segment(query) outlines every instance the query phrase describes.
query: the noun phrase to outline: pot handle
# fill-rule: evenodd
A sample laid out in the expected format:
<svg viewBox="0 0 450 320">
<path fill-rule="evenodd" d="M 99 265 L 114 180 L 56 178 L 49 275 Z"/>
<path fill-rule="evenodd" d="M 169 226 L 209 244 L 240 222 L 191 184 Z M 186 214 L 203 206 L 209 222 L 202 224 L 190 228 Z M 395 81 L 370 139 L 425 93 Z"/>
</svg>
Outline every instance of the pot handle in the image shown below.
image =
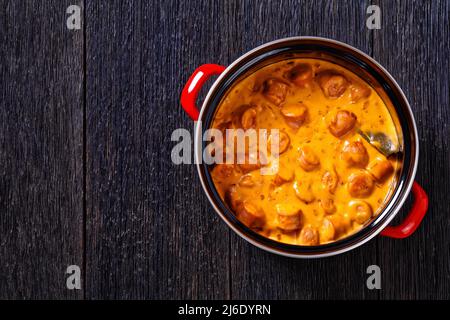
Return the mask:
<svg viewBox="0 0 450 320">
<path fill-rule="evenodd" d="M 389 226 L 384 229 L 380 234 L 387 237 L 399 239 L 406 238 L 413 234 L 420 224 L 424 217 L 427 211 L 428 207 L 428 196 L 420 185 L 416 181 L 413 184 L 412 190 L 415 198 L 413 206 L 411 210 L 405 219 L 400 225 L 396 226 Z"/>
<path fill-rule="evenodd" d="M 187 82 L 182 91 L 181 96 L 181 104 L 186 113 L 195 121 L 198 119 L 199 114 L 199 110 L 196 105 L 196 100 L 201 89 L 203 85 L 212 75 L 216 75 L 220 74 L 225 70 L 224 66 L 213 64 L 204 64 L 197 68 L 190 77 Z"/>
</svg>

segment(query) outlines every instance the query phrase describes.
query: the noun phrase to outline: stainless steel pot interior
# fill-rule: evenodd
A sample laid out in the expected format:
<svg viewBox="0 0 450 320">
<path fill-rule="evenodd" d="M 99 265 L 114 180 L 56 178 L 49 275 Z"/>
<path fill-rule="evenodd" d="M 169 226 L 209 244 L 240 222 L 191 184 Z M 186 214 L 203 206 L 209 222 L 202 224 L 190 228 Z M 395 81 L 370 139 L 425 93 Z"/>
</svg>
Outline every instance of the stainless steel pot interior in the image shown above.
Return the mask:
<svg viewBox="0 0 450 320">
<path fill-rule="evenodd" d="M 389 73 L 374 60 L 362 52 L 352 47 L 337 41 L 321 38 L 309 37 L 285 38 L 259 47 L 249 52 L 238 59 L 227 68 L 216 81 L 210 90 L 203 104 L 199 118 L 202 122 L 202 127 L 198 127 L 196 131 L 196 162 L 202 185 L 212 205 L 220 216 L 232 229 L 249 242 L 265 250 L 279 254 L 294 257 L 320 257 L 338 254 L 352 249 L 366 242 L 378 234 L 395 216 L 401 207 L 409 193 L 416 173 L 418 156 L 418 139 L 417 130 L 412 112 L 407 100 L 401 89 Z M 352 71 L 370 83 L 377 92 L 384 100 L 390 111 L 398 132 L 402 150 L 402 160 L 403 166 L 397 177 L 398 181 L 383 211 L 361 230 L 345 238 L 329 244 L 314 246 L 304 246 L 285 244 L 264 237 L 246 227 L 238 220 L 227 206 L 220 198 L 213 184 L 207 165 L 200 163 L 202 152 L 206 145 L 202 140 L 203 133 L 210 125 L 220 101 L 233 84 L 266 65 L 282 60 L 291 59 L 297 57 L 308 57 L 328 60 L 341 65 Z"/>
</svg>

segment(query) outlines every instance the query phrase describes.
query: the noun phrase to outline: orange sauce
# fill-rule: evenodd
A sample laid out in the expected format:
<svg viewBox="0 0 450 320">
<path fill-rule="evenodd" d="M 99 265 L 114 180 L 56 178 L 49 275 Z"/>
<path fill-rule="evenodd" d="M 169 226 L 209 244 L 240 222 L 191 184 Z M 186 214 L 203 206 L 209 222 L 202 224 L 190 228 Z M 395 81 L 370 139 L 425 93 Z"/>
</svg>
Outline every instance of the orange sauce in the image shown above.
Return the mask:
<svg viewBox="0 0 450 320">
<path fill-rule="evenodd" d="M 352 72 L 340 66 L 324 60 L 314 59 L 294 59 L 278 62 L 262 68 L 238 82 L 226 93 L 217 110 L 212 127 L 223 130 L 232 128 L 257 129 L 280 129 L 281 139 L 278 172 L 274 174 L 262 174 L 260 169 L 265 165 L 217 164 L 211 171 L 214 184 L 222 198 L 241 221 L 260 234 L 280 242 L 301 245 L 318 245 L 338 240 L 359 230 L 382 210 L 396 182 L 395 173 L 400 164 L 396 160 L 388 159 L 363 138 L 357 131 L 383 132 L 394 141 L 398 140 L 396 130 L 388 109 L 381 98 L 371 86 Z"/>
</svg>

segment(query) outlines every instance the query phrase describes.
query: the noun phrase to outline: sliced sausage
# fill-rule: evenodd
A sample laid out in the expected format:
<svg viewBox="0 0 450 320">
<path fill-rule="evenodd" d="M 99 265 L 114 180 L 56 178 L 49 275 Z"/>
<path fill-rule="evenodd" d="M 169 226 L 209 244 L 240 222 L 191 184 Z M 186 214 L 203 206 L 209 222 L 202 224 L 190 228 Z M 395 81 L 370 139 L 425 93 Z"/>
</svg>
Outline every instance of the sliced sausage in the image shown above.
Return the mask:
<svg viewBox="0 0 450 320">
<path fill-rule="evenodd" d="M 319 167 L 320 163 L 319 159 L 314 152 L 312 148 L 308 146 L 305 146 L 300 148 L 300 155 L 298 159 L 299 161 L 300 166 L 306 171 L 311 171 Z"/>
<path fill-rule="evenodd" d="M 297 197 L 304 202 L 308 204 L 309 203 L 313 202 L 315 200 L 315 196 L 313 192 L 312 191 L 311 184 L 296 180 L 293 184 L 293 187 L 295 191 Z"/>
<path fill-rule="evenodd" d="M 353 103 L 355 103 L 370 96 L 371 92 L 370 88 L 360 83 L 354 82 L 350 87 L 350 96 Z"/>
<path fill-rule="evenodd" d="M 299 236 L 299 240 L 300 244 L 305 245 L 311 246 L 312 245 L 318 245 L 319 243 L 319 233 L 316 229 L 311 226 L 306 226 L 302 228 L 302 229 Z"/>
<path fill-rule="evenodd" d="M 352 197 L 359 198 L 364 198 L 369 196 L 373 192 L 374 184 L 371 175 L 364 171 L 359 172 L 351 174 L 348 179 L 347 185 L 348 191 Z"/>
<path fill-rule="evenodd" d="M 328 127 L 330 132 L 336 137 L 340 137 L 352 130 L 356 123 L 357 118 L 355 114 L 349 111 L 345 110 L 339 110 L 332 119 Z"/>
<path fill-rule="evenodd" d="M 214 176 L 221 178 L 221 179 L 231 177 L 235 172 L 235 166 L 232 164 L 217 164 L 212 170 Z"/>
<path fill-rule="evenodd" d="M 237 190 L 235 185 L 233 185 L 226 191 L 225 196 L 225 201 L 229 206 L 232 210 L 236 210 L 238 207 L 242 202 L 242 200 Z"/>
<path fill-rule="evenodd" d="M 394 171 L 394 169 L 390 161 L 388 160 L 377 160 L 375 161 L 369 165 L 369 171 L 374 177 L 378 182 L 382 182 L 386 180 Z"/>
<path fill-rule="evenodd" d="M 257 170 L 261 168 L 261 164 L 259 162 L 255 164 L 247 163 L 247 162 L 243 164 L 239 164 L 239 167 L 244 174 L 247 173 Z"/>
<path fill-rule="evenodd" d="M 334 203 L 334 200 L 330 198 L 325 198 L 320 200 L 320 205 L 323 210 L 324 210 L 325 214 L 332 214 L 336 212 L 336 207 Z"/>
<path fill-rule="evenodd" d="M 279 130 L 278 137 L 278 154 L 281 154 L 288 150 L 288 148 L 290 144 L 290 138 L 288 134 L 283 131 Z M 269 151 L 272 151 L 272 143 L 273 137 L 271 134 L 267 140 L 267 146 Z"/>
<path fill-rule="evenodd" d="M 334 240 L 335 236 L 335 229 L 333 224 L 328 218 L 324 218 L 321 226 L 319 229 L 320 242 L 323 243 L 328 242 Z"/>
<path fill-rule="evenodd" d="M 337 187 L 339 179 L 337 174 L 333 168 L 333 170 L 327 171 L 326 170 L 322 177 L 322 183 L 323 187 L 327 189 L 333 195 Z"/>
<path fill-rule="evenodd" d="M 247 174 L 242 176 L 241 177 L 239 181 L 239 185 L 243 187 L 249 187 L 249 188 L 254 186 L 255 184 L 255 183 L 251 174 Z"/>
<path fill-rule="evenodd" d="M 255 128 L 256 124 L 256 120 L 257 112 L 255 108 L 250 108 L 246 110 L 245 110 L 242 115 L 241 118 L 241 124 L 243 129 L 247 130 L 253 128 Z"/>
<path fill-rule="evenodd" d="M 285 83 L 279 80 L 275 79 L 269 79 L 264 82 L 263 87 L 263 93 L 267 100 L 271 102 L 276 105 L 280 105 L 285 100 L 288 90 L 288 85 Z"/>
<path fill-rule="evenodd" d="M 285 183 L 292 181 L 294 177 L 294 173 L 293 170 L 287 167 L 279 165 L 278 171 L 274 179 L 273 183 L 275 186 L 279 186 Z"/>
<path fill-rule="evenodd" d="M 349 203 L 350 212 L 352 217 L 356 222 L 360 224 L 364 224 L 367 221 L 372 217 L 372 209 L 370 205 L 366 202 L 362 200 L 354 200 Z"/>
<path fill-rule="evenodd" d="M 297 128 L 302 125 L 305 121 L 307 117 L 308 111 L 307 107 L 302 103 L 297 103 L 293 104 L 288 104 L 284 106 L 281 108 L 281 112 L 284 117 L 289 125 Z"/>
<path fill-rule="evenodd" d="M 245 155 L 238 154 L 238 158 L 240 155 L 244 157 L 243 163 L 238 163 L 238 165 L 242 173 L 246 174 L 252 171 L 260 169 L 262 165 L 261 166 L 260 154 L 257 152 L 256 154 L 250 153 L 251 154 L 246 153 Z M 239 162 L 241 162 L 241 158 L 239 158 L 235 159 Z"/>
<path fill-rule="evenodd" d="M 351 221 L 350 217 L 346 214 L 343 215 L 339 214 L 332 214 L 323 220 L 328 219 L 333 225 L 335 233 L 335 237 L 339 236 L 345 233 L 350 229 L 351 225 Z"/>
<path fill-rule="evenodd" d="M 313 70 L 311 65 L 309 64 L 302 63 L 295 66 L 290 70 L 289 70 L 287 74 L 287 78 L 296 85 L 300 87 L 304 87 L 311 83 L 313 76 Z"/>
<path fill-rule="evenodd" d="M 244 201 L 238 207 L 236 212 L 238 219 L 242 222 L 247 226 L 251 228 L 260 228 L 264 226 L 265 222 L 265 215 L 263 211 L 252 204 L 250 202 Z"/>
<path fill-rule="evenodd" d="M 276 207 L 278 223 L 278 228 L 279 228 L 285 231 L 294 231 L 300 229 L 302 220 L 302 211 L 289 204 L 277 204 Z"/>
<path fill-rule="evenodd" d="M 334 99 L 338 98 L 344 93 L 348 86 L 348 82 L 346 78 L 342 75 L 338 73 L 331 71 L 324 71 L 318 75 L 318 82 L 324 94 L 327 98 Z"/>
</svg>

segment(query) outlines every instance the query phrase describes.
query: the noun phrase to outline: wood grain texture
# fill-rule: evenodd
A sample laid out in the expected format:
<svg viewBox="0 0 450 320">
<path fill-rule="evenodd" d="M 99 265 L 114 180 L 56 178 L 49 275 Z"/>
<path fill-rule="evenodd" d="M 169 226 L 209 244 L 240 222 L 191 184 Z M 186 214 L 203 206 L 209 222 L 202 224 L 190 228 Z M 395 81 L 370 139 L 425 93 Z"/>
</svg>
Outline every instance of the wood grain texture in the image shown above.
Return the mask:
<svg viewBox="0 0 450 320">
<path fill-rule="evenodd" d="M 162 299 L 191 298 L 228 298 L 228 257 L 229 253 L 228 230 L 211 209 L 202 191 L 194 165 L 175 166 L 170 159 L 172 146 L 171 135 L 174 129 L 182 127 L 192 130 L 193 124 L 181 110 L 179 95 L 189 73 L 199 64 L 207 60 L 220 62 L 225 52 L 217 37 L 219 26 L 216 19 L 223 15 L 212 2 L 194 5 L 183 1 L 141 1 L 113 1 L 109 2 L 87 2 L 87 192 L 87 298 L 157 298 Z M 213 13 L 207 19 L 196 19 L 198 9 Z M 198 44 L 204 46 L 200 51 Z"/>
<path fill-rule="evenodd" d="M 21 1 L 2 1 L 0 5 L 0 214 L 0 299 L 61 299 L 82 298 L 82 291 L 66 289 L 66 267 L 73 264 L 83 266 L 82 236 L 83 232 L 82 189 L 83 184 L 82 161 L 82 133 L 83 113 L 82 94 L 83 72 L 82 57 L 83 39 L 81 31 L 69 31 L 66 27 L 66 8 L 71 4 L 80 4 L 80 1 L 29 2 Z"/>
<path fill-rule="evenodd" d="M 412 107 L 418 127 L 420 143 L 420 156 L 416 179 L 427 192 L 430 198 L 430 205 L 428 213 L 423 223 L 413 236 L 405 240 L 378 239 L 380 247 L 380 267 L 383 273 L 383 287 L 380 298 L 387 299 L 450 299 L 450 233 L 449 202 L 450 186 L 448 182 L 450 175 L 449 140 L 450 107 L 449 52 L 450 27 L 449 23 L 450 5 L 448 1 L 412 1 L 405 5 L 403 1 L 381 1 L 379 5 L 382 11 L 382 29 L 376 31 L 374 37 L 374 57 L 387 68 L 403 89 Z M 394 223 L 401 221 L 410 206 L 407 205 L 399 214 Z"/>
</svg>

